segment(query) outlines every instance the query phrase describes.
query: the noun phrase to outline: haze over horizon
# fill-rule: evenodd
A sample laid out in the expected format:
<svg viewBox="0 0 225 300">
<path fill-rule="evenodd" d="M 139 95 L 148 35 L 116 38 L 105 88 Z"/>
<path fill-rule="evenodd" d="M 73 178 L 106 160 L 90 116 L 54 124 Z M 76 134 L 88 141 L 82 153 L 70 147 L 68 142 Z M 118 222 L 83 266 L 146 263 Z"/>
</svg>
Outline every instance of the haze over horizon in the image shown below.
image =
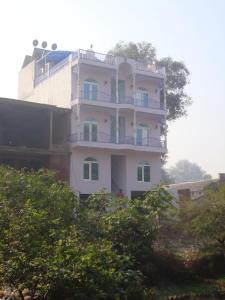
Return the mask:
<svg viewBox="0 0 225 300">
<path fill-rule="evenodd" d="M 142 41 L 151 42 L 156 48 L 158 57 L 170 56 L 174 59 L 183 61 L 186 65 L 190 72 L 190 82 L 185 91 L 192 97 L 193 103 L 188 109 L 188 116 L 175 121 L 169 124 L 168 146 L 168 167 L 181 159 L 187 159 L 200 165 L 205 171 L 216 178 L 219 172 L 225 172 L 225 94 L 223 89 L 225 85 L 225 0 L 200 0 L 196 1 L 162 0 L 155 1 L 141 0 L 137 1 L 101 0 L 96 1 L 48 0 L 44 1 L 24 0 L 9 0 L 2 5 L 2 15 L 0 21 L 1 44 L 0 71 L 0 97 L 6 97 L 17 98 L 17 87 L 18 73 L 22 65 L 24 55 L 32 53 L 32 40 L 37 38 L 41 42 L 46 40 L 50 46 L 55 41 L 58 45 L 58 49 L 66 50 L 87 49 L 93 43 L 95 51 L 104 53 L 111 49 L 120 40 L 137 42 Z"/>
</svg>

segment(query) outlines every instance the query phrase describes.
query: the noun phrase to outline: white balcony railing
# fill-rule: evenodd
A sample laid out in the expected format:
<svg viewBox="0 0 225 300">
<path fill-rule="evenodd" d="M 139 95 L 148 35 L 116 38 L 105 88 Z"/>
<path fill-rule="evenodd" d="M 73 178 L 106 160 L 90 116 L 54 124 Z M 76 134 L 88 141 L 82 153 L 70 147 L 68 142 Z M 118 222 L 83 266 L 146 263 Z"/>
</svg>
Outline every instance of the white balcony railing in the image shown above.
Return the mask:
<svg viewBox="0 0 225 300">
<path fill-rule="evenodd" d="M 91 50 L 87 50 L 79 49 L 79 58 L 82 59 L 92 61 L 103 63 L 112 64 L 110 65 L 115 65 L 115 56 L 107 54 L 98 53 Z"/>
<path fill-rule="evenodd" d="M 78 143 L 79 142 L 96 143 L 110 143 L 115 144 L 130 145 L 141 146 L 145 147 L 158 148 L 162 149 L 165 148 L 165 142 L 161 140 L 153 137 L 149 137 L 146 139 L 137 139 L 135 144 L 135 140 L 134 136 L 120 136 L 119 139 L 118 143 L 116 143 L 116 136 L 113 136 L 107 133 L 102 132 L 98 132 L 97 136 L 90 137 L 92 136 L 86 136 L 82 133 L 78 134 L 79 133 L 75 133 L 70 136 L 69 141 L 74 144 Z"/>
</svg>

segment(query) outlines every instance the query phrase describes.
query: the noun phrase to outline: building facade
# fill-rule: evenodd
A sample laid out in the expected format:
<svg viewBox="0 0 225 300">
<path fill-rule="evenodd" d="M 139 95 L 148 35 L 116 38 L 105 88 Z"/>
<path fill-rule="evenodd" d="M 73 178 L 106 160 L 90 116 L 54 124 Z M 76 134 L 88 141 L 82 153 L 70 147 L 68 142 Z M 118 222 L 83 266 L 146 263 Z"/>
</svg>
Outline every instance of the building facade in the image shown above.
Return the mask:
<svg viewBox="0 0 225 300">
<path fill-rule="evenodd" d="M 70 183 L 73 189 L 77 191 L 81 197 L 85 197 L 89 194 L 104 188 L 109 192 L 116 193 L 121 190 L 129 199 L 150 189 L 155 185 L 160 183 L 161 175 L 161 157 L 166 151 L 166 142 L 162 135 L 166 120 L 165 77 L 165 70 L 157 70 L 156 66 L 142 63 L 130 59 L 97 53 L 90 50 L 79 50 L 74 52 L 64 51 L 49 51 L 35 48 L 32 56 L 26 56 L 19 78 L 19 99 L 57 105 L 66 108 L 71 108 L 71 126 L 70 145 L 71 149 L 70 170 Z"/>
</svg>

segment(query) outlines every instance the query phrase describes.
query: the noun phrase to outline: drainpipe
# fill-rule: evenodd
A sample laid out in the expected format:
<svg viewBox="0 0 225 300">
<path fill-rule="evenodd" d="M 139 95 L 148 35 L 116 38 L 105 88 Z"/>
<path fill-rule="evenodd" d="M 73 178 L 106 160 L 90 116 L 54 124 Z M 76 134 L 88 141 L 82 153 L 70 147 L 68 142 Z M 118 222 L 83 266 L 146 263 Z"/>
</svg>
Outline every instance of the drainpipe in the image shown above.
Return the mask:
<svg viewBox="0 0 225 300">
<path fill-rule="evenodd" d="M 49 115 L 49 149 L 52 150 L 53 142 L 53 112 L 54 111 L 50 110 Z"/>
<path fill-rule="evenodd" d="M 80 91 L 81 93 L 80 88 L 80 49 L 78 49 L 78 55 L 77 72 L 77 117 L 76 115 L 77 119 L 77 134 L 78 136 L 77 135 L 78 141 L 79 141 L 81 137 L 80 126 Z"/>
<path fill-rule="evenodd" d="M 164 90 L 164 106 L 166 111 L 167 111 L 167 107 L 166 96 L 166 76 L 165 74 L 164 81 L 164 88 L 163 86 Z M 166 123 L 167 119 L 167 114 L 165 114 L 165 121 L 164 119 L 165 125 L 165 146 L 167 152 L 167 121 Z"/>
<path fill-rule="evenodd" d="M 135 107 L 136 103 L 136 74 L 134 71 L 133 76 L 133 93 L 134 109 L 133 123 L 134 133 L 134 143 L 136 146 L 136 105 Z"/>
<path fill-rule="evenodd" d="M 117 106 L 116 111 L 116 142 L 118 145 L 119 141 L 119 109 Z M 118 69 L 117 67 L 116 74 L 116 102 L 118 105 L 119 101 L 118 86 L 118 79 L 119 81 L 118 77 L 119 73 L 118 75 Z"/>
</svg>

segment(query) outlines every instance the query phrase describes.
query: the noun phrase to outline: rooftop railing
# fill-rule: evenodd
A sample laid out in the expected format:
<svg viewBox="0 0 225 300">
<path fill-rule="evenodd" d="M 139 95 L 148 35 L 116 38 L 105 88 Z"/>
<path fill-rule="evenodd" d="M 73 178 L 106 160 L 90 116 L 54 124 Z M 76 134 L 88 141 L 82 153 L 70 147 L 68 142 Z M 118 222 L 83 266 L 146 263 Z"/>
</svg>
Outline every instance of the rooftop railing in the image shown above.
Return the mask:
<svg viewBox="0 0 225 300">
<path fill-rule="evenodd" d="M 116 56 L 114 56 L 110 54 L 104 54 L 95 52 L 92 50 L 87 50 L 79 49 L 79 50 L 72 53 L 72 60 L 79 59 L 81 59 L 98 63 L 103 63 L 111 65 L 116 65 Z M 65 66 L 69 62 L 70 56 L 68 55 L 67 57 L 53 66 L 48 70 L 44 73 L 39 75 L 35 78 L 35 85 L 39 84 L 40 83 L 50 76 L 54 74 Z M 136 62 L 136 70 L 149 72 L 161 74 L 165 75 L 165 68 L 158 68 L 155 66 L 157 65 L 138 62 Z"/>
<path fill-rule="evenodd" d="M 79 58 L 81 59 L 93 61 L 103 63 L 112 64 L 110 65 L 115 65 L 115 56 L 107 54 L 98 53 L 91 50 L 86 50 L 80 49 L 79 52 Z"/>
</svg>

